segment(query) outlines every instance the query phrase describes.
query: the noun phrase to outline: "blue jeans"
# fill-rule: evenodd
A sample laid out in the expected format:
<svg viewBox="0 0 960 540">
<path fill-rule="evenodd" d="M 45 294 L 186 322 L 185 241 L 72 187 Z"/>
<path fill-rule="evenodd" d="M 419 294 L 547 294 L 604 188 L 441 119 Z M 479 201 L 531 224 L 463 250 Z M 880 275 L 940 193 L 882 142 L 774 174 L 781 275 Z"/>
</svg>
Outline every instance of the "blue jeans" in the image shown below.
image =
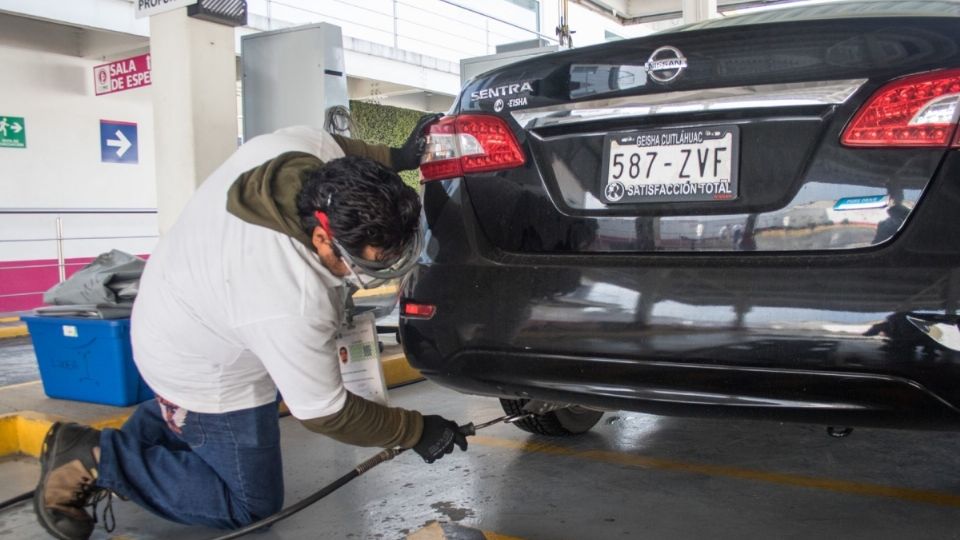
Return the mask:
<svg viewBox="0 0 960 540">
<path fill-rule="evenodd" d="M 104 429 L 101 435 L 100 475 L 97 484 L 133 501 L 161 517 L 181 523 L 227 529 L 239 528 L 275 513 L 283 507 L 283 484 L 277 403 L 221 414 L 205 414 L 179 410 L 179 415 L 170 415 L 171 407 L 161 407 L 156 399 L 140 405 L 120 430 Z"/>
</svg>

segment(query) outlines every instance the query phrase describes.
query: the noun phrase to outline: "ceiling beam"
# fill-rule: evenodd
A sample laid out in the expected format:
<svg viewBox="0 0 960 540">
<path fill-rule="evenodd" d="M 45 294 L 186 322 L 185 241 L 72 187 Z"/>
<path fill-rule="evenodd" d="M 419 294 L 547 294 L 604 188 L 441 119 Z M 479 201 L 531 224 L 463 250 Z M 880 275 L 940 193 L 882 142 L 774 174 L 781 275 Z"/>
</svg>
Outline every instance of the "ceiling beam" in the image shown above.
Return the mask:
<svg viewBox="0 0 960 540">
<path fill-rule="evenodd" d="M 622 26 L 678 19 L 683 18 L 682 0 L 629 0 L 626 5 L 626 12 L 621 9 L 623 2 L 614 0 L 569 0 L 585 8 L 615 20 Z M 717 5 L 718 12 L 727 13 L 741 9 L 763 7 L 800 2 L 805 0 L 718 0 Z"/>
</svg>

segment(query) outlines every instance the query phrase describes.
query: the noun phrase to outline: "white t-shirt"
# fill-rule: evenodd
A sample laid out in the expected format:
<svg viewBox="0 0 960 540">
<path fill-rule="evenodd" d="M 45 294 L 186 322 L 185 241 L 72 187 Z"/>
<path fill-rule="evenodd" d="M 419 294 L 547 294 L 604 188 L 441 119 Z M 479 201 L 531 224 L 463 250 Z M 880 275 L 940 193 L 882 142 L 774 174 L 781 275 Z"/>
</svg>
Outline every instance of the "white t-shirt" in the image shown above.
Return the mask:
<svg viewBox="0 0 960 540">
<path fill-rule="evenodd" d="M 242 220 L 226 211 L 227 192 L 239 175 L 285 152 L 300 151 L 315 155 L 325 162 L 344 155 L 341 149 L 327 133 L 298 126 L 257 137 L 244 144 L 200 186 L 172 228 L 162 238 L 146 265 L 132 315 L 132 343 L 135 362 L 148 385 L 160 396 L 188 410 L 203 413 L 222 413 L 255 407 L 275 400 L 278 387 L 295 418 L 307 419 L 340 412 L 347 399 L 334 349 L 346 295 L 342 280 L 323 267 L 317 254 L 287 235 Z"/>
</svg>

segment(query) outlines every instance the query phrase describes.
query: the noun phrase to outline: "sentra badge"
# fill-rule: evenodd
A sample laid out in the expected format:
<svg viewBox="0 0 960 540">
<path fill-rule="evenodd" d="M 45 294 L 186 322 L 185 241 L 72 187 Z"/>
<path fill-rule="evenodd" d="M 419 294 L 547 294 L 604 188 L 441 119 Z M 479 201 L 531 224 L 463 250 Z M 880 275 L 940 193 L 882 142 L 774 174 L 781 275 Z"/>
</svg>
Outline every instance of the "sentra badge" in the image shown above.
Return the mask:
<svg viewBox="0 0 960 540">
<path fill-rule="evenodd" d="M 481 89 L 471 93 L 471 101 L 477 101 L 485 99 L 510 97 L 524 92 L 533 93 L 533 88 L 531 82 L 526 81 L 519 83 L 513 83 L 505 85 Z"/>
<path fill-rule="evenodd" d="M 645 66 L 648 76 L 654 80 L 661 83 L 667 83 L 672 81 L 678 77 L 687 67 L 687 60 L 677 48 L 670 46 L 665 46 L 657 49 L 652 53 Z"/>
</svg>

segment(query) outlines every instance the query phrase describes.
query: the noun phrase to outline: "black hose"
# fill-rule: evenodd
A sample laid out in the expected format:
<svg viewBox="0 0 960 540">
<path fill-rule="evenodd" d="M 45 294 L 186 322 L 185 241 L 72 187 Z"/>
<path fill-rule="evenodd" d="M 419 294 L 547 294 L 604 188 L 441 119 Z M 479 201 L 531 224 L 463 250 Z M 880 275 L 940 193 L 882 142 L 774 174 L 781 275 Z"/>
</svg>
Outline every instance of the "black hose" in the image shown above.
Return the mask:
<svg viewBox="0 0 960 540">
<path fill-rule="evenodd" d="M 307 497 L 273 515 L 222 536 L 216 537 L 210 540 L 229 540 L 241 537 L 287 518 L 310 506 L 334 492 L 356 478 L 378 465 L 394 458 L 406 450 L 401 448 L 385 449 L 358 465 L 346 474 Z M 461 431 L 467 435 L 474 435 L 477 429 L 504 421 L 504 417 L 476 426 L 471 423 L 460 427 Z M 0 510 L 33 497 L 34 490 L 20 495 L 0 503 Z"/>
<path fill-rule="evenodd" d="M 308 497 L 273 515 L 223 536 L 217 537 L 211 540 L 225 540 L 238 538 L 289 517 L 324 498 L 371 468 L 398 455 L 400 450 L 386 450 L 361 464 L 351 471 Z M 30 491 L 11 498 L 0 503 L 0 511 L 19 503 L 31 499 L 35 491 Z"/>
<path fill-rule="evenodd" d="M 217 537 L 211 540 L 225 540 L 238 538 L 291 516 L 322 499 L 380 463 L 390 460 L 403 451 L 401 448 L 382 451 L 370 459 L 362 463 L 346 474 L 311 495 L 271 516 L 225 535 Z M 31 491 L 14 497 L 0 503 L 0 511 L 19 503 L 31 499 L 35 492 Z"/>
<path fill-rule="evenodd" d="M 287 518 L 324 498 L 349 482 L 368 471 L 377 465 L 392 459 L 404 451 L 403 449 L 387 449 L 360 464 L 351 471 L 302 500 L 286 508 L 275 514 L 240 529 L 235 530 L 225 535 L 217 537 L 210 540 L 228 540 L 241 537 Z"/>
<path fill-rule="evenodd" d="M 346 474 L 311 495 L 271 516 L 240 529 L 235 530 L 225 535 L 217 537 L 211 540 L 226 540 L 238 538 L 287 518 L 324 498 L 349 482 L 378 465 L 392 459 L 404 451 L 404 449 L 389 449 L 382 451 L 358 465 Z M 31 491 L 19 495 L 0 503 L 0 511 L 19 503 L 31 499 L 36 491 Z"/>
<path fill-rule="evenodd" d="M 30 491 L 6 500 L 0 503 L 0 510 L 3 510 L 18 503 L 31 499 L 34 495 L 34 491 Z"/>
</svg>

